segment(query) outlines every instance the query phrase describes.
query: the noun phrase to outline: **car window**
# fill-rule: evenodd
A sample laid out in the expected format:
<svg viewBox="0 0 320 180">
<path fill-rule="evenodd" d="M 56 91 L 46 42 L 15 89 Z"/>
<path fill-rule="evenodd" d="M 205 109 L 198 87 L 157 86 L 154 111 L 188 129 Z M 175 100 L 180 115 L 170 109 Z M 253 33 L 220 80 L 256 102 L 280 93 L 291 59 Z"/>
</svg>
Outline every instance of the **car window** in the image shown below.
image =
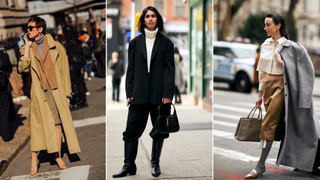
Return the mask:
<svg viewBox="0 0 320 180">
<path fill-rule="evenodd" d="M 214 54 L 217 55 L 226 56 L 227 52 L 228 53 L 232 55 L 236 56 L 231 50 L 230 48 L 226 47 L 214 47 Z"/>
<path fill-rule="evenodd" d="M 256 49 L 240 48 L 233 48 L 234 53 L 235 53 L 238 58 L 255 58 L 256 56 Z"/>
</svg>

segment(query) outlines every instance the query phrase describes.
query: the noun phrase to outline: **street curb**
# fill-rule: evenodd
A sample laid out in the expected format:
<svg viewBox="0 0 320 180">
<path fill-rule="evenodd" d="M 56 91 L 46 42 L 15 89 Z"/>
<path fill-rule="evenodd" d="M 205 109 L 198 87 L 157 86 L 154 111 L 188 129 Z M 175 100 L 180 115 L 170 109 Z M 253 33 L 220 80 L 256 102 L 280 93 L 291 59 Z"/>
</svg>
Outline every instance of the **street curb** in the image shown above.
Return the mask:
<svg viewBox="0 0 320 180">
<path fill-rule="evenodd" d="M 19 146 L 15 151 L 16 152 L 12 153 L 6 161 L 5 164 L 2 164 L 0 165 L 0 178 L 1 176 L 5 171 L 9 165 L 18 154 L 22 149 L 26 146 L 30 139 L 30 135 L 28 135 L 28 137 L 22 141 L 22 142 Z M 2 165 L 2 168 L 1 166 Z"/>
</svg>

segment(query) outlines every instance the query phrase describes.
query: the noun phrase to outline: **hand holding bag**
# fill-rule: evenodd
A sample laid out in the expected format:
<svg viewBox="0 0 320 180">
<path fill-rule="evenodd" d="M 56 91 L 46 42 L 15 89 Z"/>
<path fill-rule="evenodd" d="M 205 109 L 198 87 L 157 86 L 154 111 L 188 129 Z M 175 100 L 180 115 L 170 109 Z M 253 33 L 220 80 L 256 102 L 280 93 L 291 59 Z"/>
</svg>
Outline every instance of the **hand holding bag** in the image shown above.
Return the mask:
<svg viewBox="0 0 320 180">
<path fill-rule="evenodd" d="M 255 106 L 250 112 L 247 117 L 241 117 L 238 123 L 236 131 L 234 136 L 235 138 L 236 139 L 240 141 L 248 141 L 259 142 L 260 140 L 259 135 L 260 137 L 262 118 L 262 113 L 261 109 L 259 109 L 258 118 L 253 118 L 253 117 L 255 113 L 258 108 Z M 253 114 L 251 116 L 251 114 L 253 110 L 254 110 Z"/>
<path fill-rule="evenodd" d="M 178 132 L 180 128 L 176 112 L 175 106 L 171 103 L 169 104 L 173 106 L 174 110 L 173 114 L 171 115 L 162 115 L 160 109 L 163 104 L 164 103 L 161 103 L 158 108 L 158 110 L 155 123 L 154 126 L 155 131 L 158 133 L 162 134 L 166 134 L 171 133 Z"/>
</svg>

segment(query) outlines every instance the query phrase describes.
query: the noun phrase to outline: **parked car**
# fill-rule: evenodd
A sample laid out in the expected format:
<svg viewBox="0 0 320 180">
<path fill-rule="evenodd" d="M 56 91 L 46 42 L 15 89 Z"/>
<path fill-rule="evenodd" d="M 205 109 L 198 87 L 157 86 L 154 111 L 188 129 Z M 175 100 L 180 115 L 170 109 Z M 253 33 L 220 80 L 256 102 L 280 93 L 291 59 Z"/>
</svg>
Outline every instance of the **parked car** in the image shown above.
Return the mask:
<svg viewBox="0 0 320 180">
<path fill-rule="evenodd" d="M 214 50 L 213 54 L 214 54 L 213 58 L 214 62 L 214 82 L 224 82 L 229 84 L 231 90 L 235 90 L 241 92 L 250 92 L 252 85 L 254 66 L 256 55 L 256 50 L 258 46 L 254 44 L 243 43 L 231 42 L 215 41 L 213 44 Z"/>
</svg>

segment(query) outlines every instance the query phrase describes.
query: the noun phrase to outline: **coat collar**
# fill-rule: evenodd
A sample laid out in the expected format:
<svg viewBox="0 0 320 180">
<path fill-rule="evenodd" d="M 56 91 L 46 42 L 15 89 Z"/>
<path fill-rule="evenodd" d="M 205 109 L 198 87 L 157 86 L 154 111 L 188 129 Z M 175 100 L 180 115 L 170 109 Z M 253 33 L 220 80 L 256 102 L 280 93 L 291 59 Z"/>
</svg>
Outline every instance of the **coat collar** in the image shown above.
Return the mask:
<svg viewBox="0 0 320 180">
<path fill-rule="evenodd" d="M 154 57 L 163 39 L 163 36 L 159 31 L 156 36 L 156 37 L 153 47 L 151 57 L 151 62 Z M 145 34 L 141 34 L 140 39 L 140 40 L 143 45 L 142 44 L 142 48 L 143 58 L 144 56 L 145 60 L 147 60 L 147 56 L 146 43 L 146 36 Z"/>
<path fill-rule="evenodd" d="M 285 40 L 282 44 L 278 51 L 279 53 L 283 48 L 284 47 L 289 47 L 292 42 L 291 40 Z"/>
</svg>

